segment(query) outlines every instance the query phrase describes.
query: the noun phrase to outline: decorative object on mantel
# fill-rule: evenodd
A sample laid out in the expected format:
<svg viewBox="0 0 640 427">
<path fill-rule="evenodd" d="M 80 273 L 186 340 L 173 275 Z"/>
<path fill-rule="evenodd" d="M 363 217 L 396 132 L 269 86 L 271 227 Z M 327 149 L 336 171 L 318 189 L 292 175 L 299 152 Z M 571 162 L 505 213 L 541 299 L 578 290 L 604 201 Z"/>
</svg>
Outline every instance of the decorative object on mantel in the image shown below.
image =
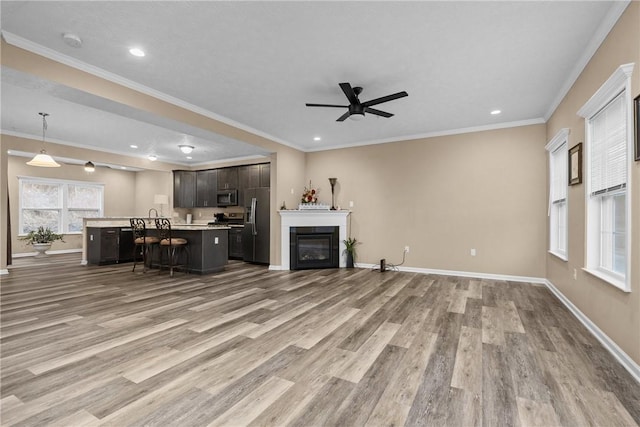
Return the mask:
<svg viewBox="0 0 640 427">
<path fill-rule="evenodd" d="M 311 182 L 310 180 L 309 182 L 309 188 L 305 187 L 304 190 L 303 195 L 302 193 L 301 203 L 306 204 L 310 203 L 314 205 L 317 201 L 317 190 L 312 187 Z"/>
<path fill-rule="evenodd" d="M 287 210 L 286 206 L 286 202 L 284 200 L 280 208 L 280 210 Z"/>
<path fill-rule="evenodd" d="M 62 234 L 56 234 L 48 227 L 39 226 L 37 230 L 32 230 L 25 236 L 20 238 L 20 240 L 24 240 L 28 244 L 32 245 L 37 254 L 34 258 L 42 258 L 47 256 L 46 251 L 50 249 L 53 242 L 57 240 L 64 242 Z"/>
<path fill-rule="evenodd" d="M 346 264 L 346 268 L 353 268 L 356 255 L 356 248 L 355 250 L 356 245 L 360 243 L 355 238 L 349 237 L 342 242 L 345 244 L 345 249 L 343 253 L 347 255 Z"/>
<path fill-rule="evenodd" d="M 336 210 L 336 209 L 334 201 L 334 188 L 337 181 L 337 178 L 329 178 L 330 186 L 331 184 L 332 201 L 331 206 L 331 210 Z"/>
<path fill-rule="evenodd" d="M 47 127 L 46 117 L 50 114 L 42 112 L 37 113 L 42 117 L 43 125 L 42 148 L 39 154 L 35 155 L 33 159 L 26 163 L 27 165 L 41 167 L 60 167 L 61 165 L 56 162 L 51 156 L 47 154 L 44 147 L 45 141 L 45 131 Z"/>
<path fill-rule="evenodd" d="M 299 210 L 330 210 L 330 206 L 325 204 L 317 203 L 307 203 L 303 204 L 299 204 Z"/>
</svg>

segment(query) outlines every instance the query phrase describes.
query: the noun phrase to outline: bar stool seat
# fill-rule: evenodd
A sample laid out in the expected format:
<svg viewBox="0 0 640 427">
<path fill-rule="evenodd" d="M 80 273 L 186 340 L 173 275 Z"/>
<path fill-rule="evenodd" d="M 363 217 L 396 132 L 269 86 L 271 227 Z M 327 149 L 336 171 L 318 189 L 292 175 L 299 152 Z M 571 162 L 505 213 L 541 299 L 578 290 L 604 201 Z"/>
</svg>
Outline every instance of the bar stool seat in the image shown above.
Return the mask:
<svg viewBox="0 0 640 427">
<path fill-rule="evenodd" d="M 171 277 L 173 277 L 173 272 L 175 267 L 183 267 L 188 272 L 189 259 L 188 240 L 180 237 L 173 237 L 170 222 L 167 218 L 156 218 L 155 221 L 160 241 L 158 242 L 161 249 L 160 256 L 160 270 L 163 266 L 163 253 L 166 252 L 168 256 L 168 264 L 166 264 L 169 268 Z M 178 263 L 179 258 L 178 258 L 181 252 L 185 253 L 186 262 L 182 264 Z"/>
<path fill-rule="evenodd" d="M 142 255 L 143 263 L 143 272 L 146 272 L 147 266 L 151 264 L 151 258 L 149 255 L 153 253 L 153 248 L 159 244 L 160 238 L 153 236 L 147 236 L 146 224 L 144 219 L 140 218 L 130 218 L 130 222 L 134 236 L 134 242 L 133 255 L 134 263 L 132 271 L 135 272 L 135 268 L 140 254 Z"/>
</svg>

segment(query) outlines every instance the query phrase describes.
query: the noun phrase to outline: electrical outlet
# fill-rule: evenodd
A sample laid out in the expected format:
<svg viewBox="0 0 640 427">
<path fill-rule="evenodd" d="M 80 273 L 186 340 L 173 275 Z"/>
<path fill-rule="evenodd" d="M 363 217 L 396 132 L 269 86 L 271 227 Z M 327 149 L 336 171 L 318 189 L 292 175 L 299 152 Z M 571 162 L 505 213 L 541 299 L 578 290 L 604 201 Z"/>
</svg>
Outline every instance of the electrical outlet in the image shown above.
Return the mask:
<svg viewBox="0 0 640 427">
<path fill-rule="evenodd" d="M 292 195 L 294 194 L 294 188 L 290 188 L 292 189 L 290 190 Z"/>
<path fill-rule="evenodd" d="M 476 256 L 476 249 L 474 248 L 473 247 L 470 251 L 470 255 L 472 256 Z"/>
<path fill-rule="evenodd" d="M 199 218 L 203 217 L 202 216 L 202 212 L 199 212 Z"/>
<path fill-rule="evenodd" d="M 577 269 L 574 268 L 573 271 L 573 279 L 576 280 L 577 280 Z"/>
<path fill-rule="evenodd" d="M 404 251 L 406 252 L 404 253 L 408 253 L 410 252 L 410 248 L 409 246 L 405 246 Z"/>
<path fill-rule="evenodd" d="M 349 207 L 352 208 L 354 207 L 354 203 L 353 201 L 349 201 Z"/>
<path fill-rule="evenodd" d="M 214 239 L 214 244 L 217 244 L 215 245 L 219 244 L 219 239 L 220 238 L 216 237 Z"/>
</svg>

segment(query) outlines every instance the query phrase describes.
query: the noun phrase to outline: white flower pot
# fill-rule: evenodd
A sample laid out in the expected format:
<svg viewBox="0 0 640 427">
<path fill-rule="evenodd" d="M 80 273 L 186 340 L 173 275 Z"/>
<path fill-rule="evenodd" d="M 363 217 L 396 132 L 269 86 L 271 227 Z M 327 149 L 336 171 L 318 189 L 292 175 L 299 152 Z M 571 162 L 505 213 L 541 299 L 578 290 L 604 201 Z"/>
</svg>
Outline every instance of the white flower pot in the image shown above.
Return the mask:
<svg viewBox="0 0 640 427">
<path fill-rule="evenodd" d="M 52 244 L 50 243 L 33 243 L 32 245 L 34 249 L 37 253 L 35 257 L 36 258 L 43 258 L 48 256 L 49 255 L 45 252 L 50 249 Z"/>
</svg>

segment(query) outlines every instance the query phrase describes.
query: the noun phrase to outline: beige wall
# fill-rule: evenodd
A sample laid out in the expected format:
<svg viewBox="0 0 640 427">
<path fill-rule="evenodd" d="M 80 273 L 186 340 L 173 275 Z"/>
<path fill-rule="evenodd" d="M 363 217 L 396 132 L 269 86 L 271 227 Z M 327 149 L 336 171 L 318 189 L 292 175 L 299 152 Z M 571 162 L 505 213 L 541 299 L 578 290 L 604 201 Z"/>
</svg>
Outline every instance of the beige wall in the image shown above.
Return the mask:
<svg viewBox="0 0 640 427">
<path fill-rule="evenodd" d="M 569 230 L 568 263 L 550 255 L 546 255 L 547 276 L 550 281 L 636 362 L 640 364 L 640 162 L 633 162 L 631 169 L 632 177 L 630 191 L 632 204 L 631 293 L 626 293 L 581 270 L 585 265 L 585 184 L 572 186 L 568 190 Z M 635 62 L 632 78 L 632 98 L 640 94 L 640 2 L 632 2 L 627 9 L 548 122 L 547 140 L 551 139 L 561 128 L 570 128 L 569 147 L 585 140 L 585 122 L 576 113 L 620 65 Z M 572 279 L 574 268 L 577 274 L 577 280 Z"/>
<path fill-rule="evenodd" d="M 59 168 L 40 168 L 26 165 L 27 158 L 13 156 L 9 156 L 8 163 L 8 176 L 12 239 L 12 254 L 28 253 L 33 252 L 30 246 L 18 239 L 19 205 L 19 186 L 18 177 L 48 178 L 97 183 L 104 184 L 104 216 L 129 216 L 134 210 L 135 201 L 136 173 L 105 168 L 98 168 L 92 173 L 85 172 L 82 165 L 74 165 L 64 164 Z M 64 236 L 65 243 L 58 241 L 53 244 L 52 250 L 77 249 L 82 248 L 82 234 L 70 234 Z"/>
<path fill-rule="evenodd" d="M 310 178 L 314 186 L 320 189 L 320 201 L 331 204 L 331 192 L 328 177 L 337 177 L 336 204 L 346 209 L 353 200 L 351 235 L 363 243 L 357 248 L 359 262 L 377 264 L 382 257 L 392 263 L 400 263 L 405 245 L 411 247 L 404 266 L 420 268 L 473 272 L 543 278 L 545 274 L 545 154 L 544 149 L 545 125 L 530 126 L 312 153 L 307 154 L 306 183 Z M 477 249 L 476 257 L 469 255 L 472 248 Z"/>
<path fill-rule="evenodd" d="M 169 204 L 162 207 L 162 214 L 166 217 L 171 217 L 172 213 L 173 199 L 173 176 L 172 172 L 166 171 L 142 171 L 136 173 L 135 188 L 135 195 L 134 208 L 131 212 L 135 215 L 143 217 L 148 217 L 150 208 L 156 208 L 160 214 L 161 206 L 154 204 L 154 196 L 157 194 L 163 194 L 168 196 L 169 200 Z"/>
</svg>

